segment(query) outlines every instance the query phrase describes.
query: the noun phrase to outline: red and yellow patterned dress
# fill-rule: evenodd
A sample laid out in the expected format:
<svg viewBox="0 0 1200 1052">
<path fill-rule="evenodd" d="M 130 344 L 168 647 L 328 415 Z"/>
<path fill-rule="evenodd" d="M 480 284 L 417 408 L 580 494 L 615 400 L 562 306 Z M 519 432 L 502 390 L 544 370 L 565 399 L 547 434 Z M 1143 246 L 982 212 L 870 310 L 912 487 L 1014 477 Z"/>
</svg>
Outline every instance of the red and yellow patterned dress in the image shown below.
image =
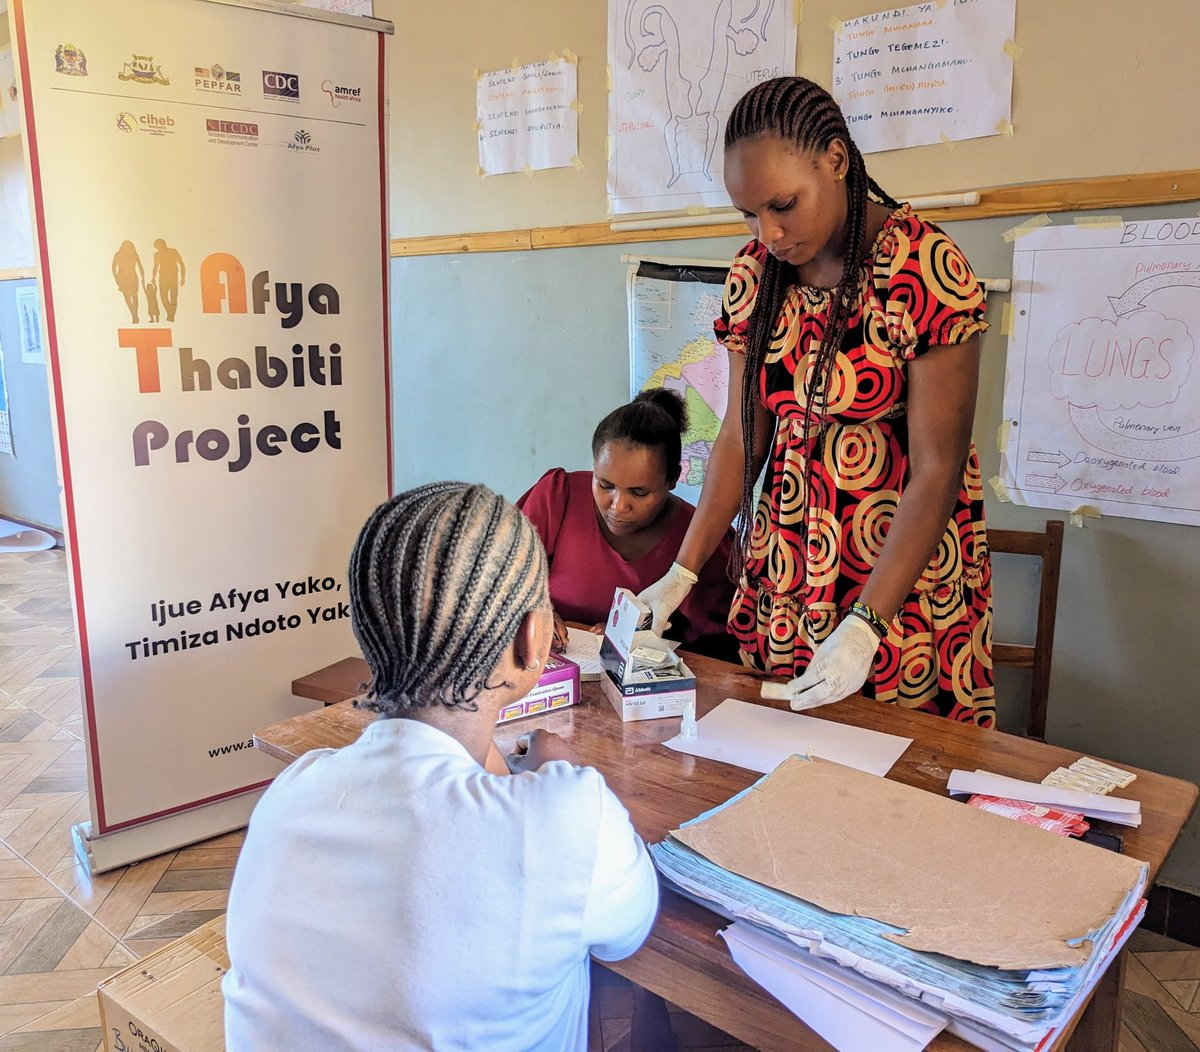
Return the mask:
<svg viewBox="0 0 1200 1052">
<path fill-rule="evenodd" d="M 861 268 L 861 286 L 836 363 L 826 418 L 806 428 L 803 382 L 822 339 L 830 305 L 830 290 L 797 285 L 788 288 L 760 377 L 760 400 L 778 419 L 763 487 L 755 515 L 749 556 L 728 620 L 746 663 L 777 675 L 798 676 L 863 588 L 877 560 L 908 479 L 907 363 L 933 346 L 960 344 L 986 329 L 983 293 L 964 256 L 944 232 L 903 206 L 890 214 Z M 994 692 L 991 656 L 991 584 L 979 461 L 972 443 L 953 514 L 933 558 L 890 625 L 862 692 L 880 700 L 983 726 L 994 725 Z M 715 325 L 716 338 L 731 352 L 742 352 L 767 249 L 755 239 L 734 259 L 726 285 L 722 315 Z M 812 455 L 811 494 L 805 494 L 805 461 Z"/>
</svg>

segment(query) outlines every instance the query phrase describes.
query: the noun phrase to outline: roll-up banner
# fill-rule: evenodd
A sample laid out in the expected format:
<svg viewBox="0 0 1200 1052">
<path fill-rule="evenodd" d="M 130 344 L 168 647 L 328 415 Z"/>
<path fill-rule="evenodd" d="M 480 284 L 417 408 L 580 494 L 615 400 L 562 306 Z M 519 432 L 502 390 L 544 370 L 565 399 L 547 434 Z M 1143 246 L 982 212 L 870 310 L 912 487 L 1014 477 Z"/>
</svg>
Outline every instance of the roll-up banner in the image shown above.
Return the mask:
<svg viewBox="0 0 1200 1052">
<path fill-rule="evenodd" d="M 290 694 L 290 680 L 354 652 L 346 584 L 347 562 L 357 530 L 390 489 L 384 38 L 390 23 L 256 3 L 215 0 L 9 0 L 10 18 L 19 58 L 26 154 L 34 206 L 70 569 L 82 670 L 93 822 L 82 838 L 92 869 L 99 871 L 240 826 L 279 765 L 252 747 L 252 732 L 311 707 Z"/>
</svg>

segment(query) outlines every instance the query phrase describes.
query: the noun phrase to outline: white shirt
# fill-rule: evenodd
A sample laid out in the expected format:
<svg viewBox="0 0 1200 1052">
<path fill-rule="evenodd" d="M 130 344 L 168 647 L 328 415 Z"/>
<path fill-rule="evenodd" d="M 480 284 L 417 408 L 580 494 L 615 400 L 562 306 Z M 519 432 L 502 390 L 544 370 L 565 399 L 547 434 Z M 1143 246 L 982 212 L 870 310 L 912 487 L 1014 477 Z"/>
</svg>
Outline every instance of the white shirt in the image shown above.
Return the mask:
<svg viewBox="0 0 1200 1052">
<path fill-rule="evenodd" d="M 559 1052 L 585 1049 L 589 990 L 588 954 L 615 961 L 634 953 L 648 935 L 657 910 L 658 888 L 652 864 L 624 809 L 596 770 L 557 761 L 518 776 L 494 776 L 482 769 L 455 739 L 414 719 L 377 720 L 349 748 L 307 752 L 277 777 L 254 811 L 231 887 L 226 933 L 232 966 L 223 981 L 227 1048 L 232 1052 L 420 1049 Z"/>
</svg>

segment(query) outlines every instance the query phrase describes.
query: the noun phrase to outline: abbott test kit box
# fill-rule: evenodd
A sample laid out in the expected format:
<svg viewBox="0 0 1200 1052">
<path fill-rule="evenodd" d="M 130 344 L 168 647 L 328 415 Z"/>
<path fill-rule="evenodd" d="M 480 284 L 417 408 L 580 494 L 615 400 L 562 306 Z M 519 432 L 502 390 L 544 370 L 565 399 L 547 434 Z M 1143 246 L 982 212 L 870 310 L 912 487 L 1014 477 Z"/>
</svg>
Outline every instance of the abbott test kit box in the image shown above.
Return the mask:
<svg viewBox="0 0 1200 1052">
<path fill-rule="evenodd" d="M 578 704 L 580 700 L 580 672 L 578 664 L 552 652 L 548 657 L 545 669 L 537 684 L 524 698 L 501 709 L 497 720 L 498 724 L 526 716 L 539 715 Z"/>
<path fill-rule="evenodd" d="M 688 702 L 696 702 L 695 676 L 675 652 L 676 643 L 662 638 L 647 630 L 640 630 L 639 625 L 649 616 L 650 610 L 626 589 L 616 589 L 601 648 L 601 660 L 604 670 L 602 689 L 624 722 L 682 716 Z"/>
</svg>

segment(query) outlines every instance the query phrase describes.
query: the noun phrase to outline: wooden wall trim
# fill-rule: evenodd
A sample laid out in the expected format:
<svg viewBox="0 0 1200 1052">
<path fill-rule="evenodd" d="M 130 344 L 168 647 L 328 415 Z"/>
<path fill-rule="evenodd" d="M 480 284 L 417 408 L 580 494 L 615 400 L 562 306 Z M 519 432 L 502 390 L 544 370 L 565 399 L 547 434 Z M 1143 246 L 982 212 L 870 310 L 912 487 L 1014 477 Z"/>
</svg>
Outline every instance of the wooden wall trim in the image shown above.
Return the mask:
<svg viewBox="0 0 1200 1052">
<path fill-rule="evenodd" d="M 0 281 L 18 280 L 32 278 L 36 278 L 37 274 L 35 267 L 21 268 L 14 268 L 0 269 Z"/>
<path fill-rule="evenodd" d="M 981 200 L 978 206 L 923 210 L 922 215 L 935 222 L 945 222 L 1068 211 L 1117 209 L 1200 199 L 1200 168 L 1165 172 L 1093 178 L 993 188 L 981 191 Z M 740 222 L 708 227 L 675 227 L 665 219 L 663 228 L 625 232 L 612 232 L 608 222 L 552 227 L 394 239 L 389 243 L 392 257 L 560 248 L 747 235 L 747 228 Z"/>
</svg>

